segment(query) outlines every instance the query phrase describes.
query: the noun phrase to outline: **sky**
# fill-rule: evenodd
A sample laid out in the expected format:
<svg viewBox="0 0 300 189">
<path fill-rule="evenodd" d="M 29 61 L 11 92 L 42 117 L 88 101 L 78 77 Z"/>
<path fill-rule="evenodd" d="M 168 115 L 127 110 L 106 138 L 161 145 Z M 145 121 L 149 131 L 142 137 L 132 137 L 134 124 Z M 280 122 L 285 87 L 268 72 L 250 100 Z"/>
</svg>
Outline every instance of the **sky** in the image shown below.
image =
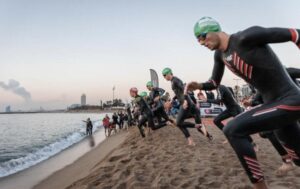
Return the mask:
<svg viewBox="0 0 300 189">
<path fill-rule="evenodd" d="M 112 88 L 116 85 L 115 96 L 129 102 L 128 88 L 135 86 L 141 91 L 146 91 L 145 85 L 150 79 L 149 68 L 155 69 L 160 77 L 160 86 L 171 92 L 170 83 L 164 80 L 161 74 L 162 68 L 169 67 L 173 69 L 174 74 L 186 82 L 193 81 L 203 82 L 209 79 L 213 65 L 213 52 L 199 45 L 193 34 L 193 27 L 196 21 L 203 16 L 210 16 L 219 21 L 223 30 L 228 33 L 234 33 L 255 25 L 270 27 L 300 28 L 300 19 L 299 1 L 295 0 L 290 1 L 268 0 L 263 1 L 213 0 L 208 1 L 196 0 L 153 0 L 149 1 L 143 0 L 88 0 L 0 0 L 0 111 L 4 111 L 6 106 L 10 105 L 13 110 L 21 109 L 26 110 L 39 108 L 41 106 L 45 109 L 53 109 L 64 108 L 75 103 L 80 103 L 80 94 L 87 94 L 87 104 L 99 104 L 100 100 L 112 100 Z M 294 44 L 290 43 L 271 45 L 284 65 L 288 66 L 299 67 L 300 53 Z M 231 86 L 236 85 L 235 76 L 226 70 L 222 83 Z"/>
</svg>

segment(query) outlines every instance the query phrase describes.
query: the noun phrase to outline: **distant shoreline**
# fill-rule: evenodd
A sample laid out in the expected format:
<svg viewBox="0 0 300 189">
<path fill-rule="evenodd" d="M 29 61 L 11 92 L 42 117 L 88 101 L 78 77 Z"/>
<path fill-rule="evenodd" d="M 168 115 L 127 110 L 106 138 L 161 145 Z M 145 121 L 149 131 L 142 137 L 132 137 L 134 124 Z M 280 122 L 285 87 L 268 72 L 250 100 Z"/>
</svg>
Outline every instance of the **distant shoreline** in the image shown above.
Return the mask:
<svg viewBox="0 0 300 189">
<path fill-rule="evenodd" d="M 26 112 L 28 111 L 20 112 L 0 112 L 0 114 L 29 114 L 44 113 L 64 113 L 67 111 L 63 110 L 57 110 L 53 111 L 32 111 L 32 112 L 30 111 Z"/>
<path fill-rule="evenodd" d="M 77 109 L 75 110 L 62 110 L 46 111 L 38 111 L 28 112 L 30 111 L 26 112 L 25 111 L 23 112 L 0 112 L 0 116 L 2 114 L 30 114 L 47 113 L 109 113 L 116 112 L 122 109 L 106 109 L 102 110 L 96 109 L 85 109 L 83 110 Z"/>
</svg>

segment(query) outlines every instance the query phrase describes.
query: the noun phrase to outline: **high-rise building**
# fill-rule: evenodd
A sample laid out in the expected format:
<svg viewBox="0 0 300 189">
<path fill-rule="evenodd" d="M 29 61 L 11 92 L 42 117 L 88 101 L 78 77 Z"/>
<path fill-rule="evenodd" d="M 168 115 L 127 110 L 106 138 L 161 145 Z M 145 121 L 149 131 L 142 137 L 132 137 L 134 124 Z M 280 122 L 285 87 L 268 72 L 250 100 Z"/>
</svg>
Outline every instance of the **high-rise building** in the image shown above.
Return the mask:
<svg viewBox="0 0 300 189">
<path fill-rule="evenodd" d="M 9 113 L 10 111 L 11 113 L 11 108 L 12 107 L 8 106 L 5 108 L 5 112 Z"/>
<path fill-rule="evenodd" d="M 84 94 L 82 94 L 81 99 L 81 106 L 85 106 L 86 104 L 86 95 Z"/>
</svg>

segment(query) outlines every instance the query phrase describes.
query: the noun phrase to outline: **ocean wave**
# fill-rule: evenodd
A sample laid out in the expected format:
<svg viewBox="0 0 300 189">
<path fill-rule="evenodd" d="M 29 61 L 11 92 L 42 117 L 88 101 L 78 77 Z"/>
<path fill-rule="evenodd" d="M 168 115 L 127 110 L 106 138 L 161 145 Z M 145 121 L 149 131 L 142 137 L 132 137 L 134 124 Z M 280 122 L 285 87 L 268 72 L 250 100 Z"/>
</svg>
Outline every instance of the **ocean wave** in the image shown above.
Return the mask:
<svg viewBox="0 0 300 189">
<path fill-rule="evenodd" d="M 0 163 L 0 177 L 4 177 L 18 172 L 28 168 L 37 164 L 55 155 L 69 147 L 77 143 L 86 137 L 84 128 L 82 128 L 52 143 L 42 147 L 34 152 L 30 153 L 23 157 L 15 159 L 12 159 L 8 161 Z M 93 122 L 94 127 L 93 130 L 95 131 L 102 127 L 102 125 L 100 121 L 97 121 Z"/>
</svg>

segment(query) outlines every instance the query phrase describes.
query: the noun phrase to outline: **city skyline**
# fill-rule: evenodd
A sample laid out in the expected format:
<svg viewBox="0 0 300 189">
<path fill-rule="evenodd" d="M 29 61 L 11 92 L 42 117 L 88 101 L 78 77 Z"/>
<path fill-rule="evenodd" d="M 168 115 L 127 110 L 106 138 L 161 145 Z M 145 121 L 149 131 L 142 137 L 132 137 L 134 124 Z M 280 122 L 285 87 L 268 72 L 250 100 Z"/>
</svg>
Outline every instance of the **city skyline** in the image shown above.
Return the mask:
<svg viewBox="0 0 300 189">
<path fill-rule="evenodd" d="M 193 34 L 193 27 L 196 21 L 203 16 L 210 16 L 219 21 L 223 30 L 229 33 L 234 33 L 254 25 L 259 25 L 267 27 L 291 27 L 300 28 L 299 20 L 300 14 L 298 10 L 298 2 L 294 0 L 287 3 L 283 1 L 259 1 L 243 2 L 235 0 L 231 1 L 198 1 L 194 0 L 184 1 L 144 1 L 130 0 L 125 2 L 120 0 L 104 1 L 93 0 L 86 2 L 78 0 L 68 1 L 41 1 L 1 0 L 0 5 L 0 59 L 1 63 L 0 76 L 0 110 L 4 110 L 9 104 L 13 109 L 36 109 L 42 106 L 46 109 L 56 109 L 65 108 L 69 105 L 79 102 L 78 97 L 84 93 L 88 96 L 87 104 L 98 104 L 100 100 L 106 101 L 112 99 L 113 94 L 112 87 L 116 85 L 115 98 L 122 98 L 125 102 L 130 100 L 128 92 L 129 88 L 135 86 L 141 91 L 147 91 L 145 86 L 150 77 L 149 69 L 154 69 L 158 72 L 160 85 L 172 94 L 169 82 L 165 81 L 161 74 L 161 70 L 166 67 L 172 68 L 176 76 L 187 82 L 194 80 L 199 81 L 208 81 L 213 65 L 213 53 L 198 44 Z M 270 45 L 285 66 L 299 67 L 300 52 L 292 43 Z M 226 70 L 222 83 L 231 86 L 236 84 L 235 75 Z"/>
</svg>

